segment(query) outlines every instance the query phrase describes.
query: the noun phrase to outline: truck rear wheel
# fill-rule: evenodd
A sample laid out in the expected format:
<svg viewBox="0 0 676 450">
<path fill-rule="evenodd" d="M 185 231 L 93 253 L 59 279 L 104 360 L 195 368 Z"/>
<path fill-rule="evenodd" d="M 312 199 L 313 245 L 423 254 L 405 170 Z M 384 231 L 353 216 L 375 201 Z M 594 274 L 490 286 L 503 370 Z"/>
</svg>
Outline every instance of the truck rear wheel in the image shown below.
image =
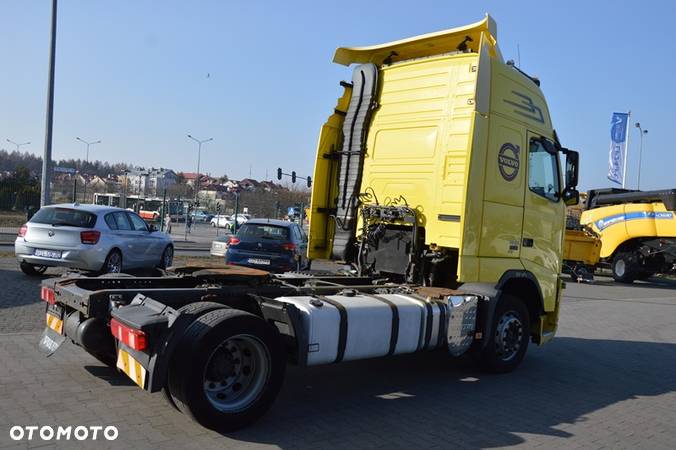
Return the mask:
<svg viewBox="0 0 676 450">
<path fill-rule="evenodd" d="M 284 376 L 286 362 L 284 348 L 277 330 L 259 317 L 243 311 L 232 309 L 218 309 L 201 316 L 188 328 L 174 357 L 181 363 L 173 366 L 169 374 L 169 388 L 173 401 L 180 410 L 203 426 L 219 431 L 232 431 L 245 427 L 259 418 L 268 410 L 281 388 Z"/>
<path fill-rule="evenodd" d="M 638 277 L 638 272 L 635 255 L 630 252 L 621 252 L 616 254 L 612 261 L 612 275 L 615 281 L 623 283 L 632 283 Z"/>
<path fill-rule="evenodd" d="M 227 306 L 225 305 L 213 302 L 197 302 L 186 304 L 177 310 L 178 317 L 173 325 L 173 329 L 180 330 L 182 332 L 187 329 L 189 325 L 199 317 L 209 312 L 219 309 L 227 308 Z M 168 384 L 161 390 L 166 400 L 173 407 L 177 409 L 178 408 L 173 399 Z M 171 365 L 172 363 L 174 366 L 181 363 L 172 358 Z M 168 370 L 171 370 L 172 364 Z"/>
<path fill-rule="evenodd" d="M 496 308 L 489 339 L 485 347 L 479 354 L 480 367 L 484 370 L 495 373 L 505 373 L 514 370 L 524 358 L 530 339 L 530 323 L 528 310 L 523 302 L 518 298 L 504 293 L 500 298 Z"/>
</svg>

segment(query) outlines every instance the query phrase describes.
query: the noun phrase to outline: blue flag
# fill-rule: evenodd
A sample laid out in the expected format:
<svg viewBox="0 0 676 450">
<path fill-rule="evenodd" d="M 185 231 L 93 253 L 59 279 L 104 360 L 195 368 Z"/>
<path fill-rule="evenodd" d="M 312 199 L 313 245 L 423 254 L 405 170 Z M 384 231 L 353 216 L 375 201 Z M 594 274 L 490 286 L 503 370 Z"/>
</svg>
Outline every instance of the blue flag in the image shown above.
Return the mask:
<svg viewBox="0 0 676 450">
<path fill-rule="evenodd" d="M 608 179 L 619 184 L 623 183 L 623 174 L 626 161 L 627 132 L 629 123 L 629 113 L 619 113 L 615 112 L 612 117 L 611 124 L 611 139 L 609 157 L 609 164 Z"/>
</svg>

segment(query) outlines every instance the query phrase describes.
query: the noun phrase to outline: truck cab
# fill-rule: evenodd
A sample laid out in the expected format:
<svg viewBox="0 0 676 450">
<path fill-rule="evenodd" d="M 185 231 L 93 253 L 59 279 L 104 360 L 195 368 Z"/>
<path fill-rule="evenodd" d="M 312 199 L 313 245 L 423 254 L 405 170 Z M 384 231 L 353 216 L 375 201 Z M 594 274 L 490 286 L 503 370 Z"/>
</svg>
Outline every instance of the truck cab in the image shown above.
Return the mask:
<svg viewBox="0 0 676 450">
<path fill-rule="evenodd" d="M 553 336 L 557 324 L 566 205 L 577 203 L 579 195 L 576 190 L 578 154 L 560 146 L 539 81 L 503 59 L 497 43 L 496 23 L 489 17 L 472 25 L 375 46 L 337 49 L 333 62 L 354 67 L 352 82 L 341 82 L 343 90 L 334 111 L 321 129 L 316 158 L 310 220 L 309 258 L 335 258 L 354 265 L 361 275 L 376 274 L 411 283 L 434 287 L 459 288 L 518 296 L 526 305 L 531 315 L 531 336 L 539 344 Z M 561 155 L 567 160 L 563 171 Z"/>
</svg>

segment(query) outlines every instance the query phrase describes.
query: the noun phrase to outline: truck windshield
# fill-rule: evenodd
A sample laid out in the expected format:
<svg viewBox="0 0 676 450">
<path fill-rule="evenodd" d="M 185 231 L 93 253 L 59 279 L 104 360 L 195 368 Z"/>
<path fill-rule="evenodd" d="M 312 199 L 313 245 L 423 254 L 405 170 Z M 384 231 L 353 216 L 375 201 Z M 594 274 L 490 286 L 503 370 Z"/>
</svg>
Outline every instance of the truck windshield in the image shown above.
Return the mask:
<svg viewBox="0 0 676 450">
<path fill-rule="evenodd" d="M 68 208 L 48 207 L 40 209 L 31 219 L 30 223 L 48 224 L 54 226 L 70 226 L 84 228 L 93 228 L 96 223 L 96 215 L 86 211 L 79 210 Z"/>
</svg>

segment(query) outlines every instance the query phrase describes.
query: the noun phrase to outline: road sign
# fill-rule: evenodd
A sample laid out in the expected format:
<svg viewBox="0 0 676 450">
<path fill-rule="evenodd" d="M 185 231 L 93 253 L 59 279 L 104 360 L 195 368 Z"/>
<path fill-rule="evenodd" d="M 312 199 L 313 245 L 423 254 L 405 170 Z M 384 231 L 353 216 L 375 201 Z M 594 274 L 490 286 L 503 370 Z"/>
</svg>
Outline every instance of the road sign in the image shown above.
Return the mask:
<svg viewBox="0 0 676 450">
<path fill-rule="evenodd" d="M 54 172 L 73 174 L 77 173 L 76 172 L 76 169 L 72 168 L 64 167 L 55 167 L 53 168 Z"/>
</svg>

